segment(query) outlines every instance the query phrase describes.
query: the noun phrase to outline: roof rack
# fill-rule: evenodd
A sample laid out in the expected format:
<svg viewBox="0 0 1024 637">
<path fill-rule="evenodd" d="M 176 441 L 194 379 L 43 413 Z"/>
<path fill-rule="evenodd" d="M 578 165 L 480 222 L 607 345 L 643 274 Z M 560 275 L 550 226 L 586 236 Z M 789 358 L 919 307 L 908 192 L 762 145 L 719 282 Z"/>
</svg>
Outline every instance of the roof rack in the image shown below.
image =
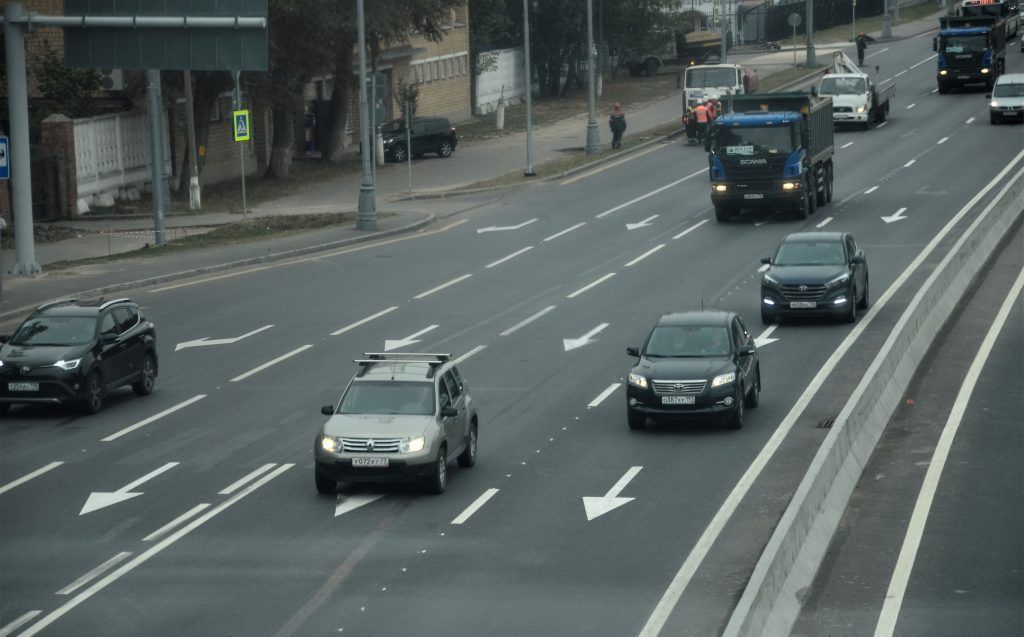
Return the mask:
<svg viewBox="0 0 1024 637">
<path fill-rule="evenodd" d="M 99 310 L 102 310 L 112 305 L 124 302 L 130 302 L 130 298 L 119 298 L 104 302 L 99 306 Z M 100 300 L 103 301 L 102 297 Z"/>
<path fill-rule="evenodd" d="M 391 363 L 420 364 L 425 363 L 429 365 L 427 378 L 433 378 L 437 371 L 441 367 L 451 359 L 451 353 L 417 353 L 395 352 L 390 353 L 368 352 L 363 354 L 368 358 L 353 360 L 361 366 L 356 376 L 361 377 L 372 367 L 377 364 L 386 362 Z"/>
<path fill-rule="evenodd" d="M 78 302 L 78 298 L 66 298 L 47 302 L 39 306 L 35 311 L 39 311 L 60 305 L 69 304 Z"/>
</svg>

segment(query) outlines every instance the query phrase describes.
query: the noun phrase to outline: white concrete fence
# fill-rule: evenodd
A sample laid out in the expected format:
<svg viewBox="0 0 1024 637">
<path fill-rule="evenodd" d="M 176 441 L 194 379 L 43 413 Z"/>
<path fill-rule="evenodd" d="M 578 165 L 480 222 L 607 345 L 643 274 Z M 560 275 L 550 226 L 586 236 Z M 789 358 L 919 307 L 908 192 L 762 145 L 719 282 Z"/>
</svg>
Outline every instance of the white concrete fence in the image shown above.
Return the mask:
<svg viewBox="0 0 1024 637">
<path fill-rule="evenodd" d="M 478 74 L 476 85 L 476 102 L 475 114 L 484 114 L 493 112 L 497 109 L 498 101 L 503 98 L 506 105 L 519 103 L 525 99 L 526 84 L 524 69 L 524 51 L 520 48 L 488 51 L 479 55 L 477 68 L 490 67 L 487 71 Z"/>
</svg>

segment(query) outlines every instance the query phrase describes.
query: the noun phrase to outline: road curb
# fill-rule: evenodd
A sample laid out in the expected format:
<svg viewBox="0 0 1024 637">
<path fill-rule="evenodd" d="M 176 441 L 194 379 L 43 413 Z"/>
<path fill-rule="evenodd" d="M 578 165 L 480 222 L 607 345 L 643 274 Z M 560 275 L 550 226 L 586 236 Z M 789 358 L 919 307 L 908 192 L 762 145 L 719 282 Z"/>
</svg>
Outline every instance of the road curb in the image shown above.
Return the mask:
<svg viewBox="0 0 1024 637">
<path fill-rule="evenodd" d="M 126 282 L 94 288 L 56 298 L 75 297 L 93 297 L 119 291 L 161 284 L 203 275 L 288 259 L 412 232 L 431 224 L 438 218 L 433 213 L 426 213 L 422 219 L 402 227 L 310 246 L 222 263 Z M 55 299 L 45 299 L 37 304 L 0 312 L 0 322 L 23 316 L 32 311 L 40 304 Z"/>
<path fill-rule="evenodd" d="M 723 633 L 724 637 L 788 634 L 799 614 L 805 590 L 811 585 L 863 471 L 924 356 L 977 275 L 993 257 L 1010 228 L 1024 216 L 1024 169 L 1019 169 L 961 235 L 912 299 L 829 431 L 770 538 Z"/>
</svg>

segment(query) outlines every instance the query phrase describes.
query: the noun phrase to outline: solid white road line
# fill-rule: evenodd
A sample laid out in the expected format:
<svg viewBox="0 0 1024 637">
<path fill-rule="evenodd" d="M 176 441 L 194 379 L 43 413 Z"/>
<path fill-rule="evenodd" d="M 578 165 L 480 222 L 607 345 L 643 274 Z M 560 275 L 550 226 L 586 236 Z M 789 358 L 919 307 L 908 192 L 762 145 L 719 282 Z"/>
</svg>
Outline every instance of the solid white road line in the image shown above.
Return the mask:
<svg viewBox="0 0 1024 637">
<path fill-rule="evenodd" d="M 680 179 L 665 185 L 654 190 L 603 212 L 596 215 L 596 218 L 601 218 L 614 213 L 642 200 L 647 199 L 703 173 L 707 172 L 708 168 L 704 168 Z"/>
<path fill-rule="evenodd" d="M 665 247 L 666 244 L 660 244 L 655 247 L 649 250 L 638 257 L 625 264 L 624 268 L 625 267 L 629 267 L 641 261 L 652 254 Z"/>
<path fill-rule="evenodd" d="M 472 277 L 472 274 L 466 274 L 419 294 L 414 297 L 416 299 L 421 299 L 462 281 Z"/>
<path fill-rule="evenodd" d="M 21 637 L 32 637 L 77 606 L 161 552 L 203 524 L 210 520 L 272 480 L 294 466 L 290 463 L 281 466 L 248 487 L 142 553 L 93 584 L 58 608 L 48 614 L 22 634 Z"/>
<path fill-rule="evenodd" d="M 895 74 L 894 77 L 898 78 L 899 77 L 907 73 L 908 71 L 909 70 L 905 70 Z"/>
<path fill-rule="evenodd" d="M 43 612 L 40 610 L 34 610 L 25 613 L 10 623 L 0 628 L 0 637 L 7 637 L 15 632 L 27 623 Z"/>
<path fill-rule="evenodd" d="M 622 159 L 570 178 L 563 180 L 558 184 L 562 186 L 569 185 L 578 181 L 615 167 L 632 160 L 662 149 L 667 148 L 668 144 L 658 144 L 653 147 L 642 151 L 632 153 L 628 156 Z"/>
<path fill-rule="evenodd" d="M 178 526 L 196 515 L 210 506 L 208 503 L 201 503 L 169 522 L 150 534 L 143 538 L 144 542 L 154 541 L 172 529 Z"/>
<path fill-rule="evenodd" d="M 101 439 L 102 442 L 110 442 L 114 440 L 160 419 L 168 415 L 186 407 L 206 397 L 204 394 L 199 394 L 183 402 L 169 408 L 165 410 L 106 437 Z"/>
<path fill-rule="evenodd" d="M 967 119 L 965 123 L 968 124 L 972 123 L 975 121 L 975 117 L 970 117 L 972 118 Z"/>
<path fill-rule="evenodd" d="M 902 167 L 907 168 L 911 166 L 915 163 L 916 163 L 916 159 L 913 159 L 909 161 Z"/>
<path fill-rule="evenodd" d="M 454 358 L 453 364 L 460 364 L 474 355 L 486 348 L 486 345 L 478 345 L 455 359 Z"/>
<path fill-rule="evenodd" d="M 270 470 L 277 464 L 275 463 L 268 463 L 255 470 L 218 492 L 219 495 L 229 495 L 257 477 Z"/>
<path fill-rule="evenodd" d="M 706 556 L 745 496 L 835 367 L 894 295 L 968 212 L 1024 158 L 1024 151 L 1020 152 L 989 182 L 956 213 L 904 270 L 848 334 L 813 378 L 764 446 L 733 488 L 682 564 L 640 633 L 638 637 L 657 637 Z"/>
<path fill-rule="evenodd" d="M 398 309 L 398 306 L 393 306 L 377 313 L 357 321 L 331 333 L 332 336 L 336 336 L 344 333 Z"/>
<path fill-rule="evenodd" d="M 554 234 L 542 240 L 545 242 L 548 242 L 553 240 L 585 225 L 586 225 L 586 222 L 581 222 Z"/>
<path fill-rule="evenodd" d="M 881 123 L 876 126 L 876 130 L 884 127 L 890 122 L 887 120 Z"/>
<path fill-rule="evenodd" d="M 910 105 L 906 106 L 906 110 L 908 110 L 914 108 L 916 105 L 916 103 L 911 103 Z"/>
<path fill-rule="evenodd" d="M 588 409 L 599 406 L 603 401 L 620 387 L 622 383 L 613 383 L 587 405 Z"/>
<path fill-rule="evenodd" d="M 68 595 L 109 570 L 133 554 L 130 552 L 121 552 L 76 580 L 56 593 L 58 595 Z"/>
<path fill-rule="evenodd" d="M 710 220 L 705 219 L 701 221 L 681 232 L 673 237 L 674 240 L 679 239 L 691 232 L 695 230 L 705 224 Z"/>
<path fill-rule="evenodd" d="M 313 344 L 307 344 L 257 367 L 239 376 L 232 378 L 230 382 L 239 382 L 248 378 L 274 365 L 313 347 Z"/>
<path fill-rule="evenodd" d="M 54 461 L 42 467 L 8 483 L 2 487 L 0 487 L 0 495 L 51 470 L 63 464 L 63 461 Z"/>
<path fill-rule="evenodd" d="M 943 137 L 936 143 L 940 145 L 948 141 L 949 137 Z"/>
<path fill-rule="evenodd" d="M 875 191 L 880 187 L 878 186 L 873 186 L 865 191 L 864 194 L 869 194 Z"/>
<path fill-rule="evenodd" d="M 832 217 L 827 217 L 824 219 L 819 223 L 815 225 L 816 228 L 822 228 L 829 224 L 834 218 Z"/>
<path fill-rule="evenodd" d="M 454 525 L 460 525 L 465 522 L 490 499 L 496 494 L 498 493 L 499 489 L 495 488 L 490 488 L 481 495 L 450 523 Z"/>
<path fill-rule="evenodd" d="M 879 55 L 890 50 L 889 47 L 887 47 L 872 53 L 865 56 L 865 59 L 868 59 L 877 55 Z"/>
<path fill-rule="evenodd" d="M 487 269 L 492 268 L 503 263 L 532 249 L 532 246 L 528 246 L 504 257 L 485 266 Z"/>
<path fill-rule="evenodd" d="M 878 622 L 874 633 L 875 637 L 891 637 L 894 633 L 896 624 L 936 492 L 955 437 L 961 424 L 972 394 L 997 339 L 1024 286 L 1024 270 L 1019 275 L 999 310 L 967 373 L 958 393 L 926 472 L 885 598 Z"/>
<path fill-rule="evenodd" d="M 938 54 L 935 54 L 909 67 L 909 71 L 936 58 Z"/>
<path fill-rule="evenodd" d="M 547 307 L 508 329 L 500 333 L 500 336 L 507 336 L 538 319 L 550 312 L 554 310 L 557 306 L 553 305 Z"/>
<path fill-rule="evenodd" d="M 568 295 L 566 298 L 574 298 L 610 278 L 616 275 L 614 273 L 608 273 L 595 281 L 583 287 Z"/>
<path fill-rule="evenodd" d="M 850 141 L 840 147 L 840 149 L 844 149 L 854 144 L 856 142 Z"/>
</svg>

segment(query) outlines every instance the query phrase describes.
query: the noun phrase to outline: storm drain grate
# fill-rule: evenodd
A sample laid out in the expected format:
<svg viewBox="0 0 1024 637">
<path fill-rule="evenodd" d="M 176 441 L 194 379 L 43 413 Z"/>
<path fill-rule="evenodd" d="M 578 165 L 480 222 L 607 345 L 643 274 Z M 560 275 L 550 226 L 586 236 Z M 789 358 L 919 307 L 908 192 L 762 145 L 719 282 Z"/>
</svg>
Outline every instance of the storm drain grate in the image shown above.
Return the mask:
<svg viewBox="0 0 1024 637">
<path fill-rule="evenodd" d="M 827 429 L 831 428 L 835 422 L 835 418 L 829 418 L 821 421 L 816 425 L 816 428 Z"/>
</svg>

